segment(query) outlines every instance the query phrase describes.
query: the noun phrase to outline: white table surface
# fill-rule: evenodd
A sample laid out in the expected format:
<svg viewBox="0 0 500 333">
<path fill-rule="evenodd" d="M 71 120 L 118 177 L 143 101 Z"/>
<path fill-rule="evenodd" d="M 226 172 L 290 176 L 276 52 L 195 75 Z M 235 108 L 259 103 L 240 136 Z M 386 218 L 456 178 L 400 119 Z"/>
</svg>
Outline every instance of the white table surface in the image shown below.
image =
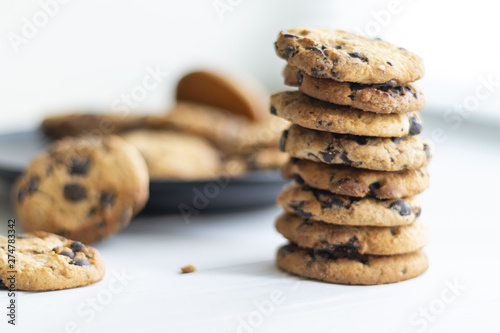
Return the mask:
<svg viewBox="0 0 500 333">
<path fill-rule="evenodd" d="M 225 332 L 299 332 L 320 329 L 325 332 L 500 332 L 500 275 L 498 249 L 500 231 L 499 202 L 500 176 L 500 132 L 463 124 L 455 131 L 450 125 L 431 118 L 426 123 L 427 137 L 436 126 L 444 129 L 449 139 L 437 146 L 436 155 L 430 167 L 432 186 L 422 197 L 424 202 L 422 220 L 430 226 L 431 244 L 426 248 L 431 264 L 430 269 L 421 277 L 401 283 L 369 287 L 336 285 L 300 279 L 279 271 L 274 264 L 275 250 L 286 241 L 273 229 L 273 221 L 281 209 L 271 207 L 250 211 L 194 217 L 189 225 L 179 216 L 172 215 L 136 218 L 128 229 L 96 245 L 106 262 L 107 274 L 102 282 L 87 287 L 61 291 L 18 294 L 18 325 L 14 328 L 7 324 L 7 293 L 0 292 L 0 332 L 73 332 L 71 325 L 76 325 L 76 332 Z M 6 235 L 6 221 L 14 216 L 9 204 L 6 184 L 1 184 L 0 189 L 0 234 Z M 194 274 L 179 274 L 179 267 L 193 263 L 198 269 Z M 121 283 L 113 276 L 124 273 L 132 278 Z M 96 301 L 96 310 L 89 304 Z M 449 284 L 459 284 L 456 290 Z"/>
</svg>

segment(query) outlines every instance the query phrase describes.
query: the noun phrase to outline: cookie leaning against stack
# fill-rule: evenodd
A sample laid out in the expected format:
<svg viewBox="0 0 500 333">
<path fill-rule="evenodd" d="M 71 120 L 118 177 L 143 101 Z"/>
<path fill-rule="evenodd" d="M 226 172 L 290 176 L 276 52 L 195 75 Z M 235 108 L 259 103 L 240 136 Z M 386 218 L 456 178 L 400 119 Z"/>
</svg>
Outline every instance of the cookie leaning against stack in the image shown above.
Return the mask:
<svg viewBox="0 0 500 333">
<path fill-rule="evenodd" d="M 283 177 L 296 180 L 284 188 L 276 201 L 286 212 L 276 220 L 276 228 L 291 243 L 280 248 L 277 254 L 277 263 L 280 268 L 295 274 L 334 283 L 370 285 L 402 281 L 421 275 L 428 267 L 427 257 L 421 250 L 428 242 L 427 228 L 419 220 L 421 208 L 417 195 L 429 187 L 429 174 L 425 168 L 432 156 L 430 146 L 417 135 L 423 130 L 419 113 L 425 103 L 423 92 L 412 82 L 422 77 L 424 70 L 421 58 L 410 52 L 380 40 L 373 40 L 342 31 L 299 27 L 280 33 L 275 44 L 277 54 L 288 62 L 283 74 L 286 85 L 298 87 L 298 91 L 281 92 L 271 96 L 271 113 L 294 124 L 282 134 L 280 148 L 292 157 L 282 168 Z"/>
</svg>

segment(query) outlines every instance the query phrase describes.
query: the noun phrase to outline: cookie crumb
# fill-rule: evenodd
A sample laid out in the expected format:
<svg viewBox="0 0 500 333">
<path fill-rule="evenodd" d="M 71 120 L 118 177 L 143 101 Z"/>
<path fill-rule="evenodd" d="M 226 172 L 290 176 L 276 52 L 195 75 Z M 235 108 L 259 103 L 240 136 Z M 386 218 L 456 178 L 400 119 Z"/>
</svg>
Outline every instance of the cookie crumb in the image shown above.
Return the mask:
<svg viewBox="0 0 500 333">
<path fill-rule="evenodd" d="M 192 265 L 188 265 L 181 267 L 182 274 L 183 273 L 192 273 L 196 271 L 196 267 Z"/>
</svg>

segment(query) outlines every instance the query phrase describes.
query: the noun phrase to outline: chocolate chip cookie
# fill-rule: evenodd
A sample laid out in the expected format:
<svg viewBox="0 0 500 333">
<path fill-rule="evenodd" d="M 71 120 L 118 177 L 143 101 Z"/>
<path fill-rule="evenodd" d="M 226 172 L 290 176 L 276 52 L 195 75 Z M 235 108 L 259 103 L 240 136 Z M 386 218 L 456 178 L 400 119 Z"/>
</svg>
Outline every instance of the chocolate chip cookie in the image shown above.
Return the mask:
<svg viewBox="0 0 500 333">
<path fill-rule="evenodd" d="M 293 157 L 331 164 L 343 164 L 358 168 L 385 171 L 397 171 L 409 169 L 418 169 L 427 165 L 432 157 L 431 146 L 418 136 L 410 136 L 398 138 L 385 138 L 345 135 L 312 130 L 293 124 L 289 129 L 283 132 L 280 144 L 281 150 L 288 153 Z"/>
<path fill-rule="evenodd" d="M 15 274 L 15 288 L 18 290 L 35 291 L 54 290 L 71 288 L 93 284 L 103 279 L 105 272 L 105 267 L 102 259 L 98 251 L 77 241 L 70 240 L 60 236 L 44 232 L 31 232 L 17 235 L 15 257 L 15 273 L 10 273 L 8 257 L 9 252 L 8 243 L 8 238 L 0 236 L 0 278 L 6 285 L 10 284 L 9 280 L 11 276 Z"/>
<path fill-rule="evenodd" d="M 411 224 L 402 226 L 386 227 L 356 226 L 345 226 L 326 223 L 303 218 L 295 214 L 285 213 L 280 216 L 276 221 L 275 227 L 285 238 L 303 248 L 307 248 L 317 250 L 327 250 L 334 251 L 339 250 L 350 253 L 381 255 L 393 255 L 413 252 L 422 248 L 428 244 L 429 240 L 428 229 L 421 223 L 418 220 Z"/>
<path fill-rule="evenodd" d="M 311 187 L 329 191 L 336 194 L 358 197 L 372 196 L 381 199 L 396 199 L 415 195 L 424 191 L 429 185 L 429 174 L 425 168 L 417 169 L 410 169 L 393 172 L 388 172 L 354 168 L 348 166 L 319 163 L 307 160 L 291 159 L 280 169 L 284 178 L 294 179 L 299 183 L 305 184 Z"/>
<path fill-rule="evenodd" d="M 367 112 L 349 107 L 332 104 L 312 98 L 298 91 L 289 91 L 275 94 L 271 96 L 271 113 L 302 127 L 341 134 L 352 134 L 362 136 L 391 137 L 400 137 L 419 134 L 422 130 L 422 126 L 418 112 L 412 112 L 396 114 L 379 114 L 371 112 Z"/>
<path fill-rule="evenodd" d="M 288 244 L 279 249 L 277 255 L 277 265 L 282 269 L 291 273 L 305 277 L 333 283 L 352 285 L 373 285 L 391 283 L 407 280 L 420 275 L 426 271 L 429 266 L 427 256 L 421 250 L 405 254 L 386 256 L 364 255 L 355 255 L 341 251 L 319 250 L 304 249 L 292 244 Z"/>
<path fill-rule="evenodd" d="M 68 136 L 83 136 L 90 137 L 94 139 L 102 138 L 104 136 L 143 127 L 146 125 L 146 119 L 140 115 L 126 115 L 115 113 L 102 114 L 82 113 L 74 113 L 48 117 L 43 120 L 41 128 L 45 135 L 51 138 L 56 139 Z"/>
<path fill-rule="evenodd" d="M 122 138 L 137 148 L 145 159 L 151 179 L 182 179 L 186 180 L 205 179 L 209 179 L 218 176 L 222 168 L 222 163 L 220 153 L 211 144 L 201 137 L 185 133 L 164 130 L 158 131 L 144 129 L 123 133 Z"/>
<path fill-rule="evenodd" d="M 286 60 L 289 64 L 302 70 L 307 74 L 314 77 L 333 79 L 339 81 L 356 82 L 366 84 L 380 84 L 393 80 L 399 83 L 407 83 L 420 79 L 424 73 L 424 67 L 422 59 L 418 55 L 379 39 L 371 39 L 340 30 L 333 30 L 325 28 L 319 28 L 297 27 L 280 33 L 275 44 L 275 48 L 278 56 Z"/>
<path fill-rule="evenodd" d="M 369 85 L 351 82 L 341 82 L 330 79 L 322 79 L 310 76 L 306 74 L 301 70 L 295 67 L 287 65 L 283 72 L 285 84 L 291 86 L 298 86 L 301 92 L 311 97 L 327 102 L 336 104 L 349 106 L 366 111 L 381 113 L 402 113 L 421 110 L 425 104 L 424 94 L 414 83 L 398 84 L 394 81 L 390 81 L 386 83 Z"/>
<path fill-rule="evenodd" d="M 420 200 L 416 197 L 409 197 L 401 199 L 395 199 L 381 200 L 367 197 L 363 198 L 359 198 L 337 195 L 327 191 L 316 189 L 303 185 L 293 183 L 284 187 L 284 188 L 277 198 L 277 204 L 281 206 L 287 212 L 296 214 L 306 219 L 310 219 L 327 223 L 342 225 L 369 226 L 393 226 L 406 225 L 415 222 L 421 213 Z"/>
<path fill-rule="evenodd" d="M 86 138 L 66 138 L 53 144 L 48 151 L 35 158 L 26 171 L 16 182 L 13 187 L 13 198 L 15 210 L 24 230 L 29 231 L 41 230 L 58 234 L 87 243 L 91 243 L 115 233 L 129 224 L 131 218 L 143 208 L 149 196 L 149 177 L 146 163 L 136 148 L 115 136 L 107 136 L 101 140 L 93 141 Z"/>
</svg>

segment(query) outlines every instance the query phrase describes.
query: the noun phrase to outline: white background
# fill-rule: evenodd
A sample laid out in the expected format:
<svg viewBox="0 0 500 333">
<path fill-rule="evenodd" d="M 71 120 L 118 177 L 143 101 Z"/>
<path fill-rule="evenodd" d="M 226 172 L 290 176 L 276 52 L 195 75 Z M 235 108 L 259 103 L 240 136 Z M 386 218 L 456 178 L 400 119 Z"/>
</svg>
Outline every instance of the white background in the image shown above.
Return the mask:
<svg viewBox="0 0 500 333">
<path fill-rule="evenodd" d="M 181 74 L 194 68 L 214 66 L 223 70 L 242 69 L 253 74 L 271 91 L 282 89 L 280 73 L 285 63 L 274 55 L 273 43 L 280 30 L 299 25 L 327 26 L 364 33 L 370 36 L 378 35 L 389 41 L 415 52 L 424 58 L 427 72 L 421 83 L 430 106 L 437 112 L 445 112 L 474 92 L 480 76 L 491 77 L 500 84 L 500 44 L 497 34 L 500 29 L 497 2 L 487 0 L 463 1 L 432 0 L 354 1 L 334 1 L 326 0 L 306 1 L 222 0 L 218 2 L 234 4 L 220 16 L 213 6 L 218 0 L 168 1 L 162 0 L 134 0 L 84 1 L 72 0 L 60 5 L 53 16 L 46 23 L 39 16 L 42 10 L 41 4 L 51 0 L 1 0 L 0 6 L 0 131 L 34 127 L 48 113 L 81 110 L 109 111 L 114 101 L 141 83 L 148 66 L 160 68 L 168 74 L 157 88 L 149 92 L 145 99 L 133 109 L 138 112 L 148 110 L 161 112 L 170 106 L 173 89 L 177 80 Z M 495 92 L 471 111 L 470 117 L 499 119 L 500 86 Z M 22 36 L 24 19 L 44 25 L 16 51 L 9 39 L 15 34 Z"/>
</svg>

